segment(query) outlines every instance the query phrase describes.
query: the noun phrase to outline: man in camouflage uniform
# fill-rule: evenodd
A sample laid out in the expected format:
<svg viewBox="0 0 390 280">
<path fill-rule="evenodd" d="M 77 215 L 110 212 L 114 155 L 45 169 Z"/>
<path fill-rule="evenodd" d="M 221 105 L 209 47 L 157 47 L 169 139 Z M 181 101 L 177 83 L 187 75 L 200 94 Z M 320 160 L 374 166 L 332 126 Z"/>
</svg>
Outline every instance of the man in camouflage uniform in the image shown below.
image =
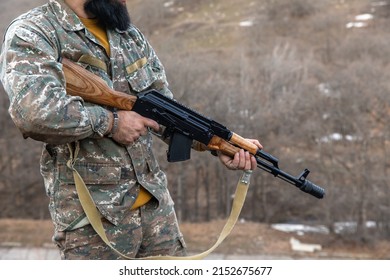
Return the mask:
<svg viewBox="0 0 390 280">
<path fill-rule="evenodd" d="M 88 70 L 104 79 L 112 89 L 133 95 L 150 88 L 158 89 L 162 94 L 172 98 L 163 68 L 153 49 L 138 29 L 130 23 L 125 0 L 51 0 L 46 5 L 36 8 L 14 20 L 8 28 L 0 57 L 1 69 L 1 80 L 10 100 L 9 112 L 14 122 L 24 136 L 44 142 L 41 160 L 41 172 L 50 201 L 49 208 L 55 228 L 53 239 L 60 249 L 62 259 L 118 259 L 122 258 L 106 245 L 91 227 L 80 203 L 71 170 L 66 166 L 73 148 L 79 148 L 78 157 L 74 166 L 83 179 L 101 215 L 107 236 L 116 249 L 128 257 L 136 258 L 154 255 L 184 255 L 186 251 L 184 242 L 177 223 L 172 200 L 168 191 L 166 176 L 160 169 L 152 151 L 152 137 L 150 130 L 158 131 L 160 127 L 156 122 L 129 111 L 119 111 L 85 102 L 79 97 L 66 95 L 64 74 L 62 70 L 61 58 L 67 58 L 80 64 Z M 233 159 L 220 154 L 221 161 L 230 169 L 254 169 L 257 161 L 241 150 Z M 95 32 L 86 27 L 90 18 L 97 19 L 97 24 L 104 29 L 103 39 Z M 260 147 L 259 141 L 252 141 Z"/>
</svg>

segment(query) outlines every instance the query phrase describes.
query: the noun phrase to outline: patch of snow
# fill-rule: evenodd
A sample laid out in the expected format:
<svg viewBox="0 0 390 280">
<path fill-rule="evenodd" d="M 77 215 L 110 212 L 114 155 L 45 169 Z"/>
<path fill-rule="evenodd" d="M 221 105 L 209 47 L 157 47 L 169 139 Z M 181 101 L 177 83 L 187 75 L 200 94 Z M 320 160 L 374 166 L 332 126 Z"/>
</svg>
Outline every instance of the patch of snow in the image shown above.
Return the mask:
<svg viewBox="0 0 390 280">
<path fill-rule="evenodd" d="M 241 21 L 239 24 L 240 27 L 252 27 L 254 25 L 253 21 L 247 20 L 249 21 Z"/>
<path fill-rule="evenodd" d="M 329 83 L 322 83 L 317 86 L 317 87 L 320 93 L 324 95 L 325 96 L 326 96 L 330 97 L 334 95 L 334 93 L 332 89 L 332 88 Z"/>
<path fill-rule="evenodd" d="M 332 133 L 332 134 L 325 136 L 324 136 L 319 139 L 317 139 L 317 142 L 327 143 L 335 141 L 341 141 L 343 140 L 351 142 L 357 141 L 361 140 L 361 138 L 357 136 L 349 135 L 343 135 L 339 133 Z"/>
<path fill-rule="evenodd" d="M 371 14 L 367 14 L 369 13 L 365 14 L 357 15 L 355 18 L 356 21 L 366 21 L 371 20 L 375 17 Z"/>
<path fill-rule="evenodd" d="M 313 244 L 303 243 L 298 240 L 294 238 L 290 238 L 290 242 L 292 250 L 295 251 L 306 252 L 315 253 L 313 252 L 318 251 L 322 250 L 322 246 L 319 244 Z"/>
<path fill-rule="evenodd" d="M 170 7 L 174 5 L 174 1 L 169 1 L 164 3 L 164 7 L 166 8 Z"/>
<path fill-rule="evenodd" d="M 351 22 L 347 24 L 346 27 L 347 29 L 356 28 L 363 28 L 368 26 L 369 25 L 365 22 Z"/>
<path fill-rule="evenodd" d="M 380 7 L 389 5 L 388 4 L 388 2 L 386 1 L 380 1 L 376 2 L 372 2 L 371 5 L 371 6 L 376 7 Z"/>
<path fill-rule="evenodd" d="M 295 233 L 300 236 L 302 236 L 306 233 L 310 233 L 329 234 L 330 230 L 326 225 L 311 226 L 300 224 L 284 224 L 280 223 L 278 224 L 271 224 L 271 228 L 276 230 L 288 233 Z M 349 221 L 345 222 L 338 222 L 334 223 L 333 227 L 335 233 L 339 234 L 348 233 L 352 233 L 356 232 L 357 228 L 357 222 L 352 222 Z M 377 228 L 377 223 L 374 221 L 368 221 L 364 224 L 366 228 L 374 229 Z"/>
<path fill-rule="evenodd" d="M 325 226 L 319 225 L 321 226 L 311 226 L 299 224 L 274 224 L 270 227 L 274 229 L 285 232 L 294 232 L 299 234 L 297 235 L 302 235 L 305 233 L 314 233 L 329 234 L 329 229 Z"/>
<path fill-rule="evenodd" d="M 334 225 L 334 229 L 335 233 L 339 234 L 346 233 L 355 233 L 357 230 L 357 222 L 336 222 Z M 366 228 L 375 228 L 377 227 L 377 223 L 373 221 L 367 221 L 365 225 Z"/>
</svg>

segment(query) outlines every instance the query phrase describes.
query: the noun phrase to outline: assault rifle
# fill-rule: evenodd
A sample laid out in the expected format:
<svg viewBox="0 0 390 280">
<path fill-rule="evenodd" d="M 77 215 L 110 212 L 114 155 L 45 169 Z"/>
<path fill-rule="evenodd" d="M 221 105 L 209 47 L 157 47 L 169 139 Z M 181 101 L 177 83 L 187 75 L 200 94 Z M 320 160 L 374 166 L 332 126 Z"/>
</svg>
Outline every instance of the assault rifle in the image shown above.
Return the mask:
<svg viewBox="0 0 390 280">
<path fill-rule="evenodd" d="M 302 191 L 319 198 L 323 198 L 325 194 L 325 190 L 306 179 L 310 172 L 307 168 L 299 176 L 295 177 L 279 169 L 278 163 L 278 159 L 260 149 L 254 144 L 226 128 L 226 127 L 215 121 L 210 119 L 171 99 L 164 96 L 155 90 L 149 90 L 134 96 L 119 92 L 109 88 L 103 80 L 70 60 L 62 58 L 63 69 L 66 79 L 66 89 L 68 94 L 75 96 L 79 96 L 86 101 L 97 104 L 104 105 L 124 110 L 131 110 L 138 113 L 143 116 L 154 120 L 166 127 L 165 133 L 170 139 L 167 156 L 169 162 L 183 161 L 189 159 L 193 140 L 195 140 L 203 144 L 207 150 L 214 151 L 220 151 L 228 155 L 232 156 L 241 149 L 248 151 L 255 157 L 259 168 L 297 187 Z"/>
</svg>

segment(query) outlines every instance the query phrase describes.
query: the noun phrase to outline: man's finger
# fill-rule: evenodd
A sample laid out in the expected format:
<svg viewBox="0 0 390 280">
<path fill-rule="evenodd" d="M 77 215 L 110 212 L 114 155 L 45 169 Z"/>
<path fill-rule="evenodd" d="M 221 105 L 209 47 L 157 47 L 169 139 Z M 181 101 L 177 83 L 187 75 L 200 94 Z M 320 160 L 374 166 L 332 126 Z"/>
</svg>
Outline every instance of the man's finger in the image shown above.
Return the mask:
<svg viewBox="0 0 390 280">
<path fill-rule="evenodd" d="M 145 118 L 145 127 L 150 128 L 156 132 L 158 132 L 160 128 L 159 124 L 155 121 L 151 119 Z"/>
</svg>

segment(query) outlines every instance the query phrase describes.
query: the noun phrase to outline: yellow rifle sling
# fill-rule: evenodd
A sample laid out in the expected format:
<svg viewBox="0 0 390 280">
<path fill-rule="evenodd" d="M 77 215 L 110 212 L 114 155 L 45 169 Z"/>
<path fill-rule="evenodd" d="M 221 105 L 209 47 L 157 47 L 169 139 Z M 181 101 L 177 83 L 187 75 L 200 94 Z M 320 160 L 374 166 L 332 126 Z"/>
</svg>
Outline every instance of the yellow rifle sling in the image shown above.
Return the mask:
<svg viewBox="0 0 390 280">
<path fill-rule="evenodd" d="M 244 171 L 238 182 L 235 193 L 231 212 L 224 227 L 221 232 L 218 239 L 212 247 L 206 251 L 197 255 L 180 257 L 172 256 L 155 256 L 143 258 L 131 258 L 123 254 L 113 247 L 107 237 L 101 220 L 101 216 L 83 180 L 77 171 L 74 166 L 79 150 L 78 142 L 76 142 L 76 146 L 73 152 L 71 145 L 68 145 L 71 155 L 67 165 L 73 172 L 74 179 L 76 188 L 79 198 L 81 204 L 91 225 L 104 242 L 119 255 L 125 259 L 132 260 L 198 260 L 203 259 L 213 252 L 231 232 L 235 225 L 241 212 L 243 205 L 245 201 L 250 182 L 250 176 L 253 171 Z"/>
</svg>

